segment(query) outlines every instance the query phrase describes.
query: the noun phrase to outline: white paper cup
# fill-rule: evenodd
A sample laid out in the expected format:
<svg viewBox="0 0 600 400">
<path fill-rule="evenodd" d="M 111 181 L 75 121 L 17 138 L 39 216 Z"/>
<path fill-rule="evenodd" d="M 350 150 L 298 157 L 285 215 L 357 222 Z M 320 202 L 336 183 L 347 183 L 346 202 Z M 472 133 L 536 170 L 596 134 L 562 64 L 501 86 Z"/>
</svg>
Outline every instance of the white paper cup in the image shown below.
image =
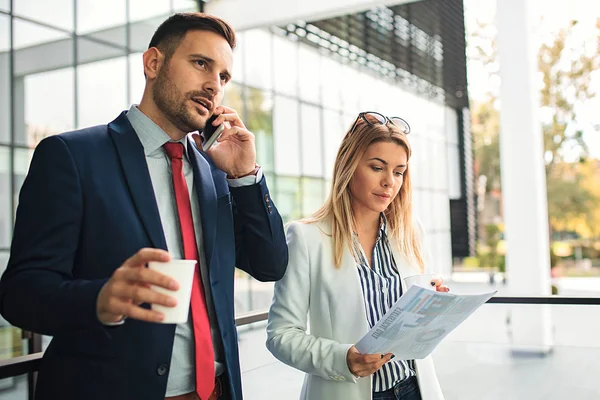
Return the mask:
<svg viewBox="0 0 600 400">
<path fill-rule="evenodd" d="M 178 304 L 174 307 L 170 307 L 156 304 L 151 305 L 152 310 L 160 312 L 164 315 L 163 323 L 182 323 L 187 322 L 190 307 L 191 293 L 194 275 L 194 271 L 197 261 L 193 260 L 172 260 L 168 262 L 148 262 L 148 268 L 170 277 L 179 282 L 179 289 L 174 291 L 153 285 L 151 285 L 151 289 L 159 293 L 167 295 L 176 299 Z"/>
<path fill-rule="evenodd" d="M 426 274 L 421 274 L 409 276 L 405 277 L 404 279 L 407 289 L 411 287 L 409 286 L 415 285 L 426 289 L 435 291 L 436 287 L 431 285 L 431 280 L 435 279 L 440 277 L 436 274 L 430 273 L 424 273 Z"/>
</svg>

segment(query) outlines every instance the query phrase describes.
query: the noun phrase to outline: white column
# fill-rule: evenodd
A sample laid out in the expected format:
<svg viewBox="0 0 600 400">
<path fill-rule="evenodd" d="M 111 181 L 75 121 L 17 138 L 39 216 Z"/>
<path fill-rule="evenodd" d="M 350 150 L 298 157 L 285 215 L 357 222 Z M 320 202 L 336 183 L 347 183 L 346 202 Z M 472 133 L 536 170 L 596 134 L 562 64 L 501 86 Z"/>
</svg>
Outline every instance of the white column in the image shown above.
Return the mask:
<svg viewBox="0 0 600 400">
<path fill-rule="evenodd" d="M 312 21 L 365 11 L 372 7 L 380 5 L 395 5 L 413 2 L 418 0 L 306 0 L 299 1 L 285 0 L 212 0 L 204 5 L 204 11 L 222 18 L 228 22 L 237 30 L 243 30 L 266 26 L 284 24 L 300 20 Z"/>
<path fill-rule="evenodd" d="M 538 114 L 540 106 L 537 72 L 537 43 L 534 39 L 533 31 L 539 20 L 533 0 L 497 0 L 497 13 L 498 43 L 501 82 L 500 139 L 501 167 L 505 230 L 507 247 L 506 266 L 509 295 L 543 296 L 551 294 L 547 198 L 543 152 L 543 138 Z M 552 347 L 551 323 L 549 306 L 511 306 L 513 349 L 547 353 Z"/>
</svg>

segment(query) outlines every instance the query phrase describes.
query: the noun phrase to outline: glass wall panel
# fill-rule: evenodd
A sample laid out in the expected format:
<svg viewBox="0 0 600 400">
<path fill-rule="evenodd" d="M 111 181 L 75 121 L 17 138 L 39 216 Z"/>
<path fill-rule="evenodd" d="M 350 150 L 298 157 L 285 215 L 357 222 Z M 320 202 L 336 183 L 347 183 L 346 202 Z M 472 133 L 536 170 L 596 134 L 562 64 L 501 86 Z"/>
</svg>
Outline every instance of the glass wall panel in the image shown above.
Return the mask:
<svg viewBox="0 0 600 400">
<path fill-rule="evenodd" d="M 0 14 L 0 142 L 7 143 L 10 139 L 11 108 L 10 103 L 10 45 L 10 20 L 8 16 Z"/>
<path fill-rule="evenodd" d="M 358 72 L 352 67 L 347 65 L 343 65 L 340 72 L 341 82 L 345 83 L 341 87 L 341 92 L 342 108 L 343 112 L 355 117 L 361 111 L 360 109 L 358 100 L 359 98 L 359 94 L 356 90 L 354 83 L 358 80 Z"/>
<path fill-rule="evenodd" d="M 57 0 L 53 1 L 41 0 L 30 0 L 13 1 L 13 14 L 17 16 L 22 16 L 30 19 L 48 24 L 63 29 L 72 31 L 74 29 L 73 25 L 74 19 L 73 0 Z"/>
<path fill-rule="evenodd" d="M 246 84 L 264 89 L 272 89 L 272 44 L 271 39 L 272 35 L 267 31 L 260 29 L 256 29 L 244 32 L 244 41 L 243 45 L 244 49 L 245 80 Z"/>
<path fill-rule="evenodd" d="M 160 24 L 164 21 L 165 17 L 161 16 L 155 18 L 134 22 L 130 24 L 130 31 L 129 42 L 130 49 L 134 52 L 143 52 L 147 50 L 152 36 Z"/>
<path fill-rule="evenodd" d="M 299 105 L 297 100 L 281 96 L 276 95 L 274 107 L 274 136 L 275 158 L 275 173 L 282 175 L 288 175 L 297 176 L 301 175 L 300 164 L 299 112 Z"/>
<path fill-rule="evenodd" d="M 323 165 L 321 129 L 321 121 L 320 108 L 307 104 L 301 104 L 300 118 L 301 122 L 301 130 L 302 166 L 302 174 L 306 176 L 323 177 Z"/>
<path fill-rule="evenodd" d="M 10 246 L 13 223 L 13 219 L 11 205 L 11 199 L 10 176 L 11 172 L 10 165 L 10 147 L 0 146 L 0 226 L 0 248 L 7 248 Z"/>
<path fill-rule="evenodd" d="M 128 104 L 139 104 L 141 101 L 145 86 L 145 78 L 144 74 L 143 65 L 142 53 L 133 53 L 128 56 L 129 70 L 129 95 Z"/>
<path fill-rule="evenodd" d="M 15 206 L 18 206 L 19 194 L 24 180 L 27 174 L 33 154 L 34 150 L 32 149 L 14 149 L 14 153 L 13 190 Z"/>
<path fill-rule="evenodd" d="M 244 32 L 236 32 L 236 47 L 233 52 L 234 59 L 233 57 L 232 77 L 232 81 L 238 83 L 244 83 L 245 73 L 244 59 L 245 49 L 244 50 L 245 37 Z"/>
<path fill-rule="evenodd" d="M 113 43 L 123 47 L 127 46 L 126 39 L 126 2 L 119 0 L 104 0 L 101 8 L 96 0 L 77 0 L 77 7 L 76 11 L 77 17 L 77 21 L 76 32 L 80 35 L 85 35 L 99 39 L 105 42 Z"/>
<path fill-rule="evenodd" d="M 321 75 L 322 101 L 324 106 L 332 109 L 339 110 L 342 108 L 341 93 L 341 89 L 344 83 L 341 80 L 341 64 L 333 59 L 326 57 L 322 57 L 321 64 L 322 71 Z"/>
<path fill-rule="evenodd" d="M 136 21 L 143 20 L 159 16 L 165 16 L 164 20 L 171 12 L 171 7 L 170 0 L 154 0 L 150 1 L 144 0 L 129 0 L 129 13 L 130 21 Z M 148 37 L 146 41 L 150 42 L 150 37 Z"/>
<path fill-rule="evenodd" d="M 276 178 L 276 195 L 275 199 L 277 207 L 281 215 L 284 222 L 285 223 L 302 218 L 302 199 L 300 187 L 300 179 L 296 177 L 278 176 Z"/>
<path fill-rule="evenodd" d="M 78 99 L 77 109 L 78 113 L 78 128 L 108 123 L 118 116 L 120 112 L 128 108 L 126 73 L 126 56 L 114 59 L 96 62 L 79 66 L 77 72 L 78 85 L 77 89 Z"/>
<path fill-rule="evenodd" d="M 74 111 L 75 107 L 74 100 L 74 68 L 66 68 L 58 70 L 25 76 L 23 79 L 15 80 L 15 110 L 24 110 L 23 119 L 15 120 L 16 138 L 18 143 L 33 148 L 45 137 L 74 129 Z M 21 87 L 24 94 L 21 98 Z M 21 114 L 17 111 L 16 115 Z"/>
<path fill-rule="evenodd" d="M 62 39 L 67 39 L 71 36 L 64 32 L 19 19 L 20 18 L 14 18 L 13 25 L 14 32 L 13 30 L 14 49 L 18 50 L 23 48 L 50 42 L 60 41 Z"/>
<path fill-rule="evenodd" d="M 324 176 L 328 178 L 332 178 L 334 164 L 338 149 L 344 134 L 345 125 L 340 112 L 326 109 L 323 112 L 323 124 L 324 128 L 323 132 L 324 154 Z"/>
<path fill-rule="evenodd" d="M 247 120 L 245 111 L 246 105 L 244 102 L 245 94 L 245 87 L 236 83 L 232 82 L 227 84 L 225 88 L 225 94 L 223 99 L 222 104 L 231 108 L 235 109 L 243 122 L 247 125 Z M 272 104 L 271 107 L 272 110 Z"/>
<path fill-rule="evenodd" d="M 366 73 L 360 73 L 358 76 L 355 87 L 359 94 L 359 107 L 361 111 L 368 111 L 373 110 L 378 111 L 380 110 L 379 103 L 378 99 L 381 92 L 377 90 L 376 80 L 370 74 Z"/>
<path fill-rule="evenodd" d="M 273 36 L 273 52 L 276 56 L 274 58 L 274 87 L 276 92 L 292 96 L 296 96 L 298 91 L 298 44 L 285 38 Z"/>
<path fill-rule="evenodd" d="M 85 37 L 79 37 L 77 40 L 77 64 L 85 64 L 117 57 L 124 57 L 126 53 L 124 48 L 113 46 L 103 44 L 95 40 L 91 40 Z"/>
<path fill-rule="evenodd" d="M 273 139 L 273 98 L 271 93 L 254 88 L 248 88 L 246 105 L 247 107 L 247 116 L 245 124 L 250 131 L 254 133 L 256 141 L 257 161 L 263 168 L 263 171 L 274 172 Z"/>
<path fill-rule="evenodd" d="M 300 44 L 299 47 L 298 60 L 299 64 L 298 68 L 299 80 L 299 94 L 301 99 L 309 102 L 318 103 L 320 102 L 320 59 L 321 57 L 316 50 L 305 45 Z"/>
<path fill-rule="evenodd" d="M 22 333 L 21 329 L 13 327 L 0 315 L 0 360 L 5 360 L 27 354 L 26 342 L 22 338 Z M 28 391 L 27 375 L 19 375 L 21 376 L 6 378 L 0 380 L 0 397 L 3 399 L 18 400 L 26 400 Z M 4 251 L 0 251 L 0 274 L 3 273 L 8 262 L 9 253 Z"/>
<path fill-rule="evenodd" d="M 176 13 L 177 12 L 198 11 L 198 1 L 196 0 L 174 0 L 172 1 L 173 5 L 173 9 Z"/>
<path fill-rule="evenodd" d="M 10 5 L 11 1 L 9 0 L 0 0 L 0 8 L 1 10 L 9 12 L 10 10 Z"/>
<path fill-rule="evenodd" d="M 408 138 L 411 148 L 411 157 L 409 160 L 411 179 L 413 188 L 423 188 L 424 184 L 423 182 L 422 173 L 426 168 L 422 163 L 425 158 L 422 153 L 423 149 L 422 142 L 426 139 L 419 137 L 417 133 L 411 133 Z"/>
<path fill-rule="evenodd" d="M 324 201 L 324 180 L 320 179 L 303 177 L 302 180 L 302 216 L 305 217 L 311 215 L 321 207 Z"/>
</svg>

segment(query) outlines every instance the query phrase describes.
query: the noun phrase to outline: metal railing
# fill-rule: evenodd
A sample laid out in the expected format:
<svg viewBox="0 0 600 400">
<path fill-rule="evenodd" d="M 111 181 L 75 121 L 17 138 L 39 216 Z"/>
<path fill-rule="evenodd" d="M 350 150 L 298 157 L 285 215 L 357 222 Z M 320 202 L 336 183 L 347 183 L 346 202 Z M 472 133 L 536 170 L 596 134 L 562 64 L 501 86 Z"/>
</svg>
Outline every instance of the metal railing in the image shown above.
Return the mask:
<svg viewBox="0 0 600 400">
<path fill-rule="evenodd" d="M 37 373 L 43 355 L 43 351 L 38 351 L 31 354 L 0 361 L 0 379 L 8 378 L 30 373 L 29 386 L 29 398 L 33 399 L 35 380 L 33 375 Z M 590 305 L 600 305 L 600 297 L 573 297 L 555 296 L 533 297 L 503 297 L 497 296 L 489 299 L 486 303 L 493 304 L 510 304 L 533 305 L 575 305 L 579 306 Z M 267 320 L 268 316 L 268 311 L 259 311 L 241 315 L 236 317 L 235 322 L 238 327 Z M 41 336 L 36 334 L 30 335 L 30 351 L 36 348 L 41 349 Z"/>
</svg>

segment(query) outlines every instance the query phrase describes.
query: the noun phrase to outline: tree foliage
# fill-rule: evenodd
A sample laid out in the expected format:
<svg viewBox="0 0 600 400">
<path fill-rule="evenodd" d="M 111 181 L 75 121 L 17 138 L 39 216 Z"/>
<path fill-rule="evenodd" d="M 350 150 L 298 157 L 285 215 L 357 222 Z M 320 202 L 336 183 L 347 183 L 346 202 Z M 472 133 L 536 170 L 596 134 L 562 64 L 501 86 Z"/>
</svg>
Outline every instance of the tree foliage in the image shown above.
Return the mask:
<svg viewBox="0 0 600 400">
<path fill-rule="evenodd" d="M 558 32 L 550 43 L 543 44 L 538 51 L 538 67 L 542 84 L 540 94 L 548 201 L 549 220 L 555 229 L 566 229 L 576 221 L 586 221 L 578 227 L 585 225 L 588 232 L 592 232 L 590 225 L 600 226 L 600 220 L 595 217 L 600 211 L 600 191 L 594 189 L 599 185 L 589 185 L 590 180 L 597 176 L 598 162 L 588 161 L 589 150 L 584 139 L 584 129 L 589 131 L 595 128 L 582 126 L 578 119 L 579 106 L 594 98 L 596 94 L 592 89 L 593 74 L 600 74 L 600 18 L 595 25 L 598 39 L 595 49 L 586 48 L 576 41 L 577 22 L 573 22 Z M 499 125 L 497 101 L 492 89 L 486 99 L 471 102 L 473 132 L 476 163 L 478 174 L 487 176 L 487 191 L 500 188 Z M 491 82 L 497 75 L 497 53 L 493 32 L 488 26 L 481 24 L 472 35 L 476 50 L 470 53 L 485 66 Z"/>
</svg>

